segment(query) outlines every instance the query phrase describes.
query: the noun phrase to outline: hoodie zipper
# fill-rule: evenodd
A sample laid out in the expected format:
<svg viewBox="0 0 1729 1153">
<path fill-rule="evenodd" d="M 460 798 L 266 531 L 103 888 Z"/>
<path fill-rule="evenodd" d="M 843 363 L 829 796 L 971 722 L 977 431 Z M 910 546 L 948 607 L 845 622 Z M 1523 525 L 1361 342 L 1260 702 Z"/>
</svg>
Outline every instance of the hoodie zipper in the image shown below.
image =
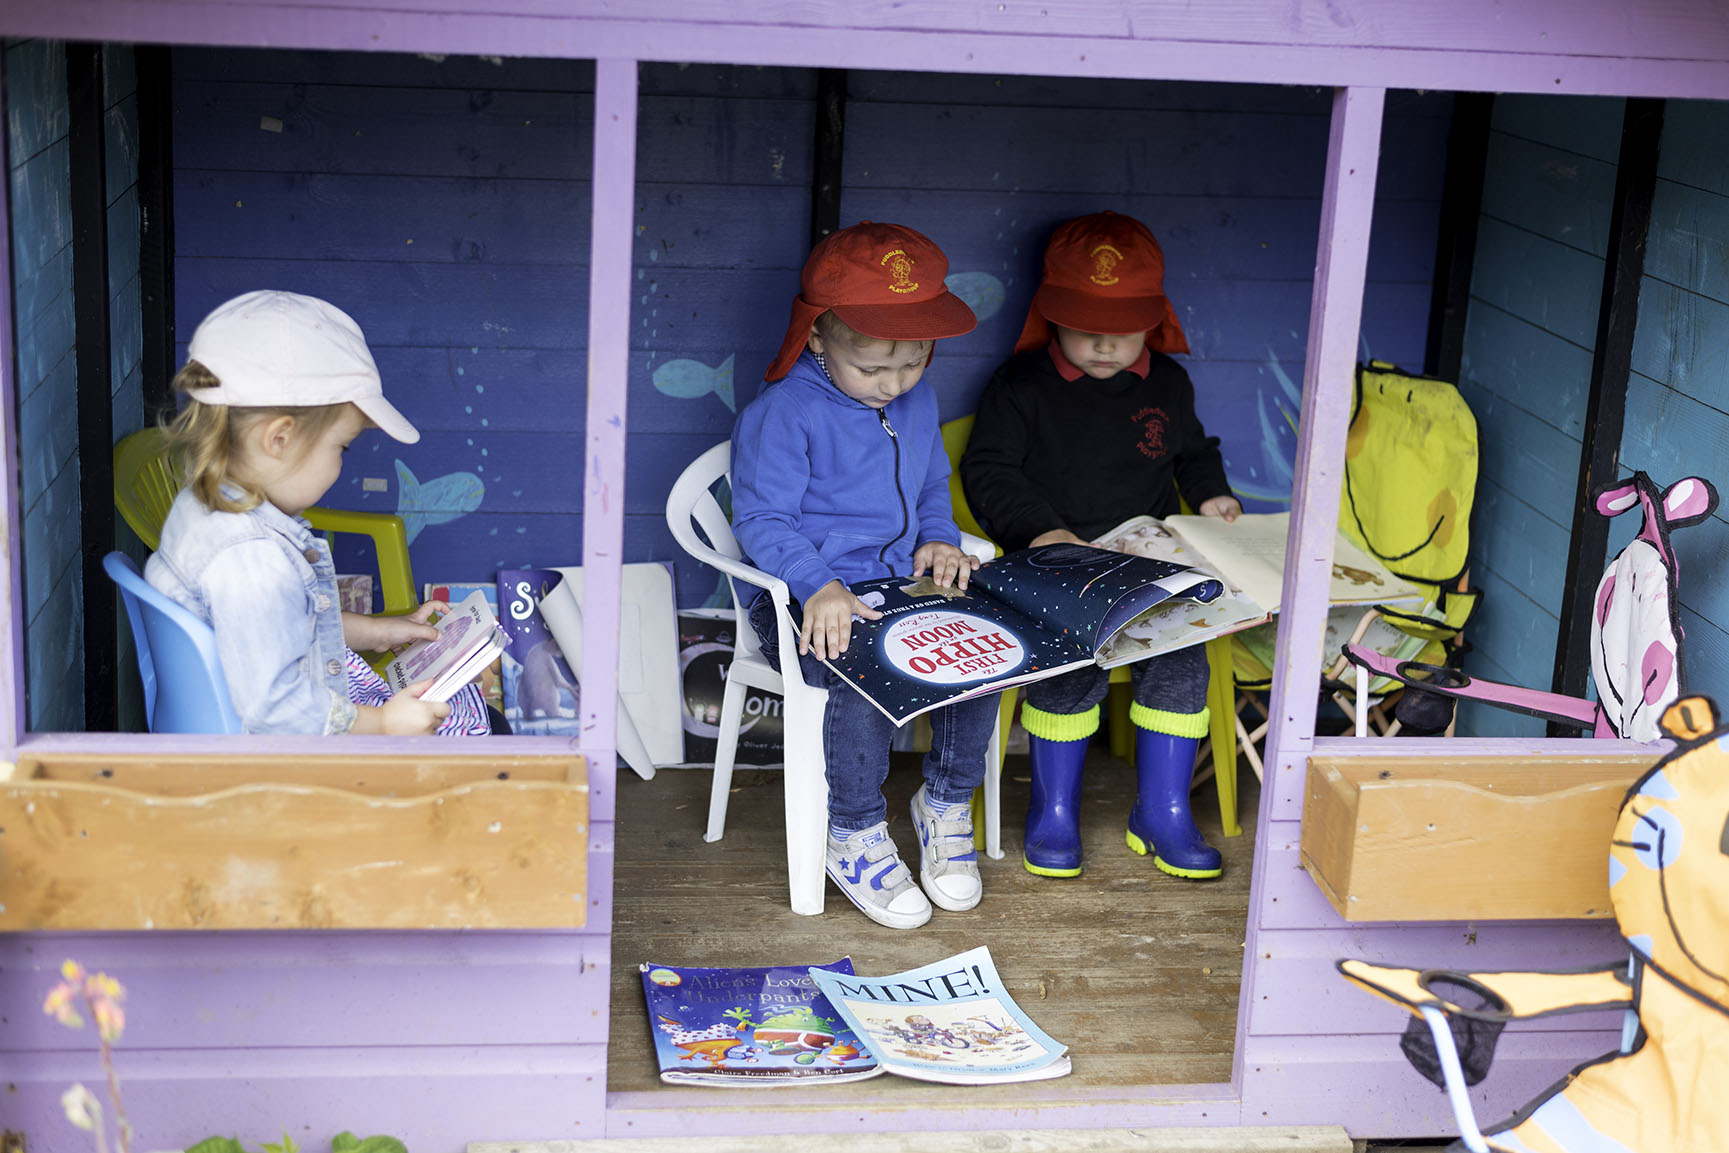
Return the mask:
<svg viewBox="0 0 1729 1153">
<path fill-rule="evenodd" d="M 901 526 L 896 535 L 879 550 L 879 561 L 888 571 L 887 575 L 893 576 L 897 575 L 889 564 L 886 557 L 887 551 L 905 535 L 910 520 L 904 493 L 901 488 L 900 471 L 900 452 L 898 436 L 887 416 L 885 409 L 876 409 L 878 417 L 884 430 L 890 438 L 894 449 L 894 471 L 895 485 L 901 513 Z"/>
</svg>

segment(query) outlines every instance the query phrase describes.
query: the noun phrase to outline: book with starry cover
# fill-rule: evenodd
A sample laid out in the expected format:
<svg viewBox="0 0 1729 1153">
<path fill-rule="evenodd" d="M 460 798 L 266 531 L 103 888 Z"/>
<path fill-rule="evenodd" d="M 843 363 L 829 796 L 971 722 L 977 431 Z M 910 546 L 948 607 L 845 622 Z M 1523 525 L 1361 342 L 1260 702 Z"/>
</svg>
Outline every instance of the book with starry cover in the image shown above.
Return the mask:
<svg viewBox="0 0 1729 1153">
<path fill-rule="evenodd" d="M 702 968 L 643 963 L 639 966 L 661 1080 L 669 1083 L 751 1087 L 797 1084 L 829 1084 L 872 1077 L 884 1072 L 877 1059 L 822 994 L 811 974 L 815 971 L 849 976 L 853 971 L 849 957 L 821 966 L 788 965 L 764 967 Z"/>
<path fill-rule="evenodd" d="M 971 574 L 967 589 L 937 587 L 930 579 L 886 578 L 852 584 L 852 592 L 883 615 L 875 621 L 854 615 L 848 649 L 824 662 L 898 725 L 922 713 L 947 704 L 1041 680 L 1090 663 L 1109 667 L 1184 646 L 1144 647 L 1131 655 L 1107 655 L 1112 639 L 1169 604 L 1209 601 L 1223 594 L 1224 584 L 1211 574 L 1187 566 L 1080 545 L 1058 544 L 1022 550 L 991 562 Z"/>
</svg>

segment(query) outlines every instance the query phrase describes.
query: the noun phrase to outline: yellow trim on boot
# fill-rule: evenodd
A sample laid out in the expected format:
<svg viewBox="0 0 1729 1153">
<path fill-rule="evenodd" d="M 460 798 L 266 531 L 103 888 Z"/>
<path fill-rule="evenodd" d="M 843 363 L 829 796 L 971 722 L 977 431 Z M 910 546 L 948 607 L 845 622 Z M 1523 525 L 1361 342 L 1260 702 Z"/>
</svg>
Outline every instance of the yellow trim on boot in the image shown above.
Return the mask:
<svg viewBox="0 0 1729 1153">
<path fill-rule="evenodd" d="M 1129 848 L 1136 853 L 1143 856 L 1152 853 L 1154 865 L 1166 874 L 1185 879 L 1212 879 L 1222 875 L 1222 862 L 1219 868 L 1207 870 L 1185 869 L 1169 864 L 1157 855 L 1156 847 L 1140 838 L 1131 830 L 1126 833 L 1126 841 Z"/>
<path fill-rule="evenodd" d="M 1186 714 L 1170 712 L 1132 703 L 1129 716 L 1136 727 L 1174 737 L 1199 739 L 1208 736 L 1211 715 L 1209 706 L 1196 713 Z"/>
<path fill-rule="evenodd" d="M 1100 728 L 1100 709 L 1097 704 L 1082 713 L 1062 714 L 1045 712 L 1023 702 L 1021 708 L 1021 722 L 1028 734 L 1046 740 L 1064 742 L 1089 738 Z"/>
<path fill-rule="evenodd" d="M 1029 873 L 1040 876 L 1055 878 L 1072 878 L 1081 874 L 1082 868 L 1078 866 L 1068 869 L 1053 868 L 1033 865 L 1023 854 L 1023 866 Z"/>
</svg>

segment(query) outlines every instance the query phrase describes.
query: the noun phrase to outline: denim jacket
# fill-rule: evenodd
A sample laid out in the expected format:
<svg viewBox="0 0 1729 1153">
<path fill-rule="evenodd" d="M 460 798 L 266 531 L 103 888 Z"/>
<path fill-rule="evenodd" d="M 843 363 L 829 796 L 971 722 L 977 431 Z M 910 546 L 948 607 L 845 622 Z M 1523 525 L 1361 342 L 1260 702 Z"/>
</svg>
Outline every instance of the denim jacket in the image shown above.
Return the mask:
<svg viewBox="0 0 1729 1153">
<path fill-rule="evenodd" d="M 150 584 L 212 626 L 231 697 L 245 733 L 325 734 L 351 730 L 357 713 L 349 693 L 340 605 L 329 547 L 301 518 L 288 516 L 267 501 L 241 514 L 209 510 L 189 489 L 179 493 L 164 524 L 159 548 L 143 570 Z"/>
</svg>

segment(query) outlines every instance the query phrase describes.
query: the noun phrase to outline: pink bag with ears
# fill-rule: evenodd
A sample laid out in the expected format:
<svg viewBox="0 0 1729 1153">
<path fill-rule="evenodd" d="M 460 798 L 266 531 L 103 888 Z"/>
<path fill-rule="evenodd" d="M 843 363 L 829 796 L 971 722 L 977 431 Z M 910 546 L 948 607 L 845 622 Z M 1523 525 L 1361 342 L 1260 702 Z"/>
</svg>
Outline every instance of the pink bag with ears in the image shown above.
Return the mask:
<svg viewBox="0 0 1729 1153">
<path fill-rule="evenodd" d="M 1639 507 L 1644 518 L 1634 539 L 1608 564 L 1593 602 L 1591 649 L 1593 678 L 1599 699 L 1594 701 L 1470 678 L 1459 671 L 1392 659 L 1356 645 L 1346 645 L 1345 654 L 1357 667 L 1438 693 L 1483 702 L 1559 722 L 1592 728 L 1594 736 L 1652 741 L 1664 736 L 1658 724 L 1665 709 L 1682 695 L 1682 669 L 1677 560 L 1669 539 L 1672 529 L 1700 523 L 1715 510 L 1719 497 L 1713 485 L 1699 477 L 1687 477 L 1660 492 L 1647 474 L 1641 472 L 1598 491 L 1593 502 L 1597 511 L 1608 518 Z"/>
</svg>

